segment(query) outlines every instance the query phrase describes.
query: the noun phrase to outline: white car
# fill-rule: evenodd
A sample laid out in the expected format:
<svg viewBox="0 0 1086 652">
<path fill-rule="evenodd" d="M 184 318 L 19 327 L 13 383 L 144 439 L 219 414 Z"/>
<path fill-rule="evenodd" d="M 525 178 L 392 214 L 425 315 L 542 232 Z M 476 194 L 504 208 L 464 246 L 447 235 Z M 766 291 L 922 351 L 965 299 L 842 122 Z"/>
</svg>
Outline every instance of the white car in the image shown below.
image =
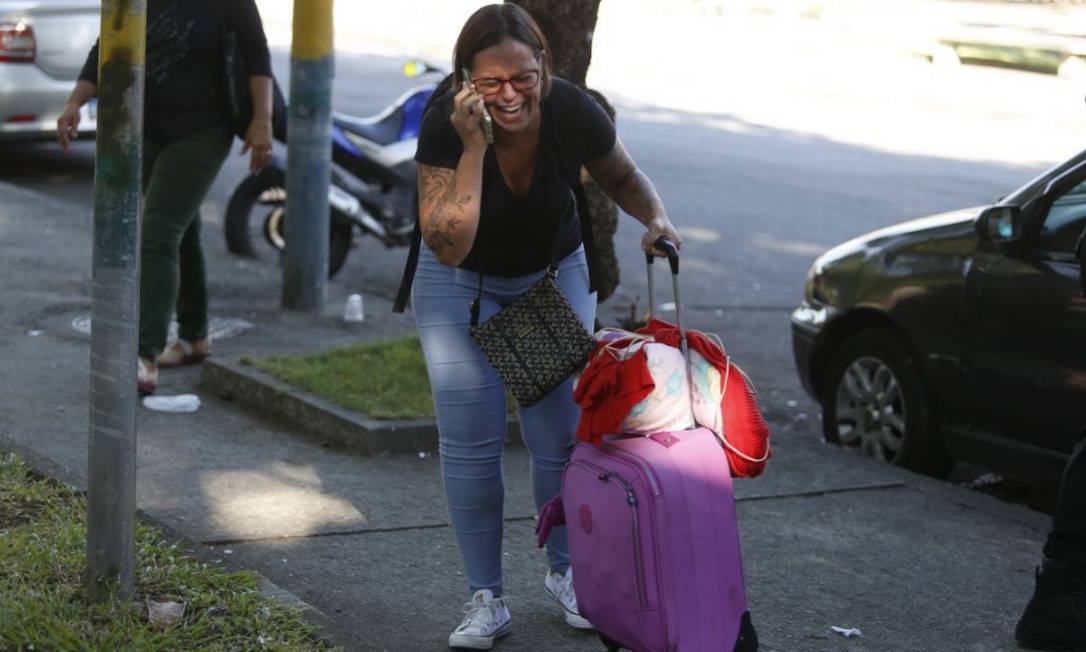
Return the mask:
<svg viewBox="0 0 1086 652">
<path fill-rule="evenodd" d="M 87 56 L 99 33 L 101 8 L 99 0 L 0 0 L 0 142 L 56 138 L 56 122 L 72 89 Z M 92 102 L 83 108 L 79 129 L 80 135 L 93 136 L 96 126 L 96 105 Z"/>
</svg>

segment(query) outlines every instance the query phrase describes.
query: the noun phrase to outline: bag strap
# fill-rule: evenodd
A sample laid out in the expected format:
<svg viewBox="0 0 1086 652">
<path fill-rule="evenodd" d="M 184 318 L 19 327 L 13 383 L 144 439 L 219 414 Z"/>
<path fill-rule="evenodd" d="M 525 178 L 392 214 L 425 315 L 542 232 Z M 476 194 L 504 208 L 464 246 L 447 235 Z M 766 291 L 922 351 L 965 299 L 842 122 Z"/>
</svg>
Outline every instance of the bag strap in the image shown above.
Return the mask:
<svg viewBox="0 0 1086 652">
<path fill-rule="evenodd" d="M 555 220 L 554 232 L 551 238 L 551 243 L 546 274 L 552 280 L 556 278 L 558 273 L 558 259 L 560 247 L 559 235 L 561 231 L 561 220 Z M 479 280 L 476 298 L 470 303 L 471 319 L 470 325 L 473 330 L 478 325 L 484 278 L 484 266 L 480 263 Z M 558 162 L 563 171 L 564 176 L 569 180 L 569 176 L 557 146 L 557 133 L 549 111 L 546 116 L 548 129 L 548 139 L 558 158 Z"/>
<path fill-rule="evenodd" d="M 478 326 L 484 279 L 484 272 L 481 265 L 478 274 L 479 279 L 476 298 L 470 303 L 470 312 L 471 316 L 470 327 L 473 329 Z M 552 241 L 551 253 L 549 257 L 550 262 L 547 268 L 545 277 L 549 277 L 551 280 L 556 279 L 559 270 L 558 261 L 558 232 L 559 230 L 556 224 L 555 234 Z"/>
<path fill-rule="evenodd" d="M 393 307 L 393 313 L 403 313 L 410 295 L 421 245 L 421 219 L 416 216 L 408 257 Z M 422 112 L 423 119 L 432 107 L 445 96 L 452 86 L 453 74 L 450 73 L 440 81 L 427 101 Z"/>
<path fill-rule="evenodd" d="M 421 243 L 421 230 L 420 221 L 416 219 L 407 261 L 393 307 L 393 313 L 403 313 L 405 309 L 413 282 L 419 256 Z"/>
</svg>

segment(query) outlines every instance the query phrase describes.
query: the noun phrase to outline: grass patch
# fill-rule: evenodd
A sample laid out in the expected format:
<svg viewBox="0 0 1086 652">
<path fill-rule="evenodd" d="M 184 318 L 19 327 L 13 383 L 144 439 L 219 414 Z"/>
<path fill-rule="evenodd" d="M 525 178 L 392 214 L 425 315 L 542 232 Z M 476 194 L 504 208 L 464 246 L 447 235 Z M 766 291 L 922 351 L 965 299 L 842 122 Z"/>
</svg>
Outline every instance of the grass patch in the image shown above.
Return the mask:
<svg viewBox="0 0 1086 652">
<path fill-rule="evenodd" d="M 112 600 L 94 605 L 86 603 L 83 578 L 86 568 L 86 510 L 84 497 L 51 481 L 35 478 L 17 456 L 0 454 L 0 650 L 79 650 L 94 651 L 137 650 L 264 650 L 275 651 L 328 650 L 335 649 L 317 637 L 315 630 L 294 611 L 260 595 L 256 575 L 244 572 L 229 572 L 203 564 L 164 539 L 161 532 L 138 523 L 136 535 L 136 584 L 132 601 Z M 185 604 L 183 618 L 164 629 L 150 624 L 147 604 L 168 601 Z"/>
<path fill-rule="evenodd" d="M 377 419 L 396 419 L 429 418 L 434 416 L 430 386 L 420 345 L 416 337 L 410 336 L 386 342 L 329 350 L 314 355 L 266 357 L 247 360 L 255 367 L 296 387 Z"/>
<path fill-rule="evenodd" d="M 434 417 L 430 385 L 419 341 L 414 335 L 379 343 L 327 350 L 313 355 L 279 356 L 260 358 L 242 357 L 240 363 L 254 367 L 295 387 L 376 419 L 421 419 Z M 512 395 L 506 392 L 507 414 L 515 414 L 517 407 Z"/>
</svg>

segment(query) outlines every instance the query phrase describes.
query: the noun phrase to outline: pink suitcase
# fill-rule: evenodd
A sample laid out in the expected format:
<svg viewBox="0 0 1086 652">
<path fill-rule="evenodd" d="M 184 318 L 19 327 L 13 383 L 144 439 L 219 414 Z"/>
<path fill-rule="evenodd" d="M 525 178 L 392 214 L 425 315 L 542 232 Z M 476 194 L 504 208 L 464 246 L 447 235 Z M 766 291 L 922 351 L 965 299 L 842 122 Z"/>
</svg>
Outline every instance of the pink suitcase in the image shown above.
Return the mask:
<svg viewBox="0 0 1086 652">
<path fill-rule="evenodd" d="M 559 500 L 566 523 L 579 612 L 592 622 L 610 652 L 624 648 L 637 652 L 754 652 L 759 644 L 750 618 L 744 584 L 731 473 L 724 450 L 710 429 L 701 429 L 607 438 L 601 449 L 587 443 L 577 443 L 564 473 L 561 498 L 541 514 L 542 541 L 552 520 L 562 520 L 558 512 Z M 672 246 L 669 255 L 675 285 L 680 331 L 682 326 L 677 253 Z M 654 301 L 650 268 L 650 307 Z"/>
<path fill-rule="evenodd" d="M 623 647 L 636 652 L 751 652 L 758 649 L 757 637 L 750 620 L 743 577 L 731 476 L 722 448 L 711 431 L 703 429 L 612 439 L 601 450 L 587 443 L 578 443 L 563 477 L 563 504 L 579 610 L 597 629 L 610 651 Z"/>
</svg>

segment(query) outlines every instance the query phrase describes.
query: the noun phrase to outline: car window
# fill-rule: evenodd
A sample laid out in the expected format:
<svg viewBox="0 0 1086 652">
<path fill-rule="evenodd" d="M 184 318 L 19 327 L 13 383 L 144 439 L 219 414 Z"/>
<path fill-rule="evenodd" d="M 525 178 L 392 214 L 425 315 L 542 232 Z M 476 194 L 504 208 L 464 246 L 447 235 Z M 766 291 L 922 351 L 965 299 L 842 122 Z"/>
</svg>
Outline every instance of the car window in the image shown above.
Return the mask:
<svg viewBox="0 0 1086 652">
<path fill-rule="evenodd" d="M 1039 243 L 1041 250 L 1053 255 L 1074 255 L 1076 245 L 1086 223 L 1086 181 L 1083 181 L 1056 198 L 1053 202 L 1045 218 L 1040 234 Z"/>
<path fill-rule="evenodd" d="M 1000 200 L 1009 204 L 1024 205 L 1039 196 L 1050 181 L 1086 162 L 1086 149 L 1073 157 L 1047 170 L 1016 190 L 1004 199 Z"/>
</svg>

